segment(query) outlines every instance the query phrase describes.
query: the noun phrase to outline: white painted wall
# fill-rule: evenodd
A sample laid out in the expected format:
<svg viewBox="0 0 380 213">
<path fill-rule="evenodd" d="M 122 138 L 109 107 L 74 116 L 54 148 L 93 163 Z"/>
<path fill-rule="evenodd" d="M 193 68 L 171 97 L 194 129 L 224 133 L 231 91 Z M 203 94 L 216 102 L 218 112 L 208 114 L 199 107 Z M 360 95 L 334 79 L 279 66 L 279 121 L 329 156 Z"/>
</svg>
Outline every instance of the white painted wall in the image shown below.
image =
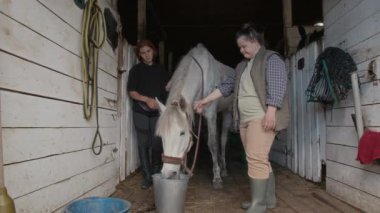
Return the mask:
<svg viewBox="0 0 380 213">
<path fill-rule="evenodd" d="M 380 69 L 380 23 L 380 2 L 377 0 L 324 0 L 323 4 L 325 28 L 325 47 L 334 46 L 340 47 L 350 53 L 357 65 L 363 78 L 360 79 L 361 83 L 361 101 L 363 106 L 364 120 L 364 124 L 373 130 L 380 131 L 380 86 L 369 81 L 366 74 L 369 62 L 373 60 L 377 60 L 377 68 Z M 351 118 L 351 114 L 354 113 L 352 92 L 350 93 L 347 100 L 335 105 L 333 109 L 326 112 L 327 132 L 327 145 L 326 149 L 327 167 L 326 187 L 328 192 L 349 203 L 367 212 L 378 212 L 380 208 L 380 165 L 361 165 L 356 159 L 358 143 L 354 125 Z M 380 74 L 377 70 L 377 81 Z"/>
<path fill-rule="evenodd" d="M 130 69 L 137 63 L 137 59 L 135 55 L 133 46 L 129 45 L 125 42 L 124 48 L 123 59 L 123 63 L 121 66 L 121 70 L 125 71 L 122 78 L 124 82 L 122 91 L 125 97 L 123 102 L 123 106 L 125 114 L 123 115 L 123 119 L 125 119 L 125 123 L 123 129 L 125 133 L 124 141 L 126 149 L 125 158 L 126 159 L 125 170 L 126 176 L 133 172 L 138 168 L 139 164 L 139 160 L 137 146 L 137 140 L 135 130 L 134 128 L 129 128 L 134 126 L 133 123 L 132 101 L 127 93 L 127 83 Z"/>
<path fill-rule="evenodd" d="M 322 104 L 313 102 L 307 102 L 306 90 L 314 72 L 316 60 L 322 49 L 322 42 L 318 41 L 310 44 L 292 55 L 288 61 L 290 78 L 289 97 L 290 115 L 290 124 L 287 130 L 288 136 L 288 141 L 284 143 L 286 151 L 284 155 L 284 164 L 294 172 L 308 180 L 316 182 L 320 182 L 322 173 L 322 164 L 325 160 L 326 130 L 325 112 Z M 304 67 L 298 67 L 298 61 L 304 60 Z"/>
<path fill-rule="evenodd" d="M 121 137 L 121 124 L 116 104 L 108 100 L 117 100 L 118 89 L 117 56 L 107 42 L 99 53 L 99 113 L 100 131 L 104 144 L 103 152 L 98 156 L 92 153 L 91 146 L 96 128 L 95 116 L 89 121 L 83 119 L 80 51 L 82 11 L 71 0 L 0 0 L 0 85 L 2 100 L 2 115 L 5 173 L 5 182 L 10 196 L 14 199 L 17 212 L 59 212 L 71 201 L 82 197 L 93 196 L 107 196 L 114 192 L 116 184 L 125 177 L 123 161 L 124 155 L 119 152 L 125 152 Z M 101 8 L 110 7 L 109 0 L 98 0 Z M 116 153 L 112 151 L 115 147 L 120 150 Z M 117 14 L 113 11 L 116 18 Z"/>
</svg>

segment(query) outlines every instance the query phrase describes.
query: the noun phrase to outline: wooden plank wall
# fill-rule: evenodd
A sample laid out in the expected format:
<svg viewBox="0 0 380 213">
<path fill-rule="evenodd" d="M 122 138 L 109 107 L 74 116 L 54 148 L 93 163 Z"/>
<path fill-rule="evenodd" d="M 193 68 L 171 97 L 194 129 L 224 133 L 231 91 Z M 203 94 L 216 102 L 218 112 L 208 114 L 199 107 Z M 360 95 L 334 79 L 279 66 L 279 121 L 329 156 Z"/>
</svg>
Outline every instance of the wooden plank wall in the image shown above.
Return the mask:
<svg viewBox="0 0 380 213">
<path fill-rule="evenodd" d="M 129 175 L 137 169 L 139 165 L 139 159 L 137 147 L 137 142 L 136 133 L 134 128 L 127 128 L 126 131 L 126 139 L 125 137 L 127 154 L 126 155 L 126 175 Z M 126 70 L 125 77 L 126 83 L 129 76 L 129 71 L 138 61 L 135 55 L 133 47 L 129 45 L 128 47 L 124 48 L 125 52 L 124 63 L 123 69 Z M 126 94 L 125 108 L 126 126 L 127 127 L 133 126 L 133 120 L 132 101 L 130 97 Z M 124 90 L 126 90 L 127 85 L 125 83 Z"/>
<path fill-rule="evenodd" d="M 370 62 L 375 59 L 379 71 L 380 51 L 380 5 L 378 0 L 365 0 L 361 1 L 351 0 L 324 0 L 323 4 L 325 28 L 325 47 L 333 46 L 337 46 L 349 52 L 357 64 L 361 77 L 361 102 L 363 106 L 364 120 L 365 125 L 374 130 L 380 130 L 380 86 L 372 82 L 367 78 L 366 71 Z M 348 99 L 334 106 L 333 109 L 326 112 L 327 132 L 327 145 L 326 149 L 327 167 L 326 187 L 328 192 L 349 203 L 367 212 L 378 212 L 380 208 L 380 165 L 361 165 L 356 159 L 358 143 L 357 136 L 350 114 L 354 113 L 352 93 L 349 93 Z M 380 73 L 377 70 L 377 81 Z"/>
<path fill-rule="evenodd" d="M 104 144 L 103 152 L 98 156 L 92 153 L 91 146 L 96 128 L 95 116 L 89 121 L 83 119 L 80 51 L 82 11 L 72 1 L 66 0 L 0 0 L 0 86 L 2 98 L 2 115 L 5 171 L 5 182 L 10 196 L 14 198 L 17 212 L 50 212 L 61 211 L 70 201 L 87 196 L 108 196 L 113 192 L 120 178 L 119 153 L 112 150 L 120 146 L 120 122 L 117 116 L 117 107 L 112 100 L 117 100 L 117 59 L 116 54 L 107 42 L 100 52 L 99 69 L 99 113 L 100 131 Z M 110 7 L 107 0 L 99 0 L 101 8 Z M 117 19 L 117 14 L 113 11 Z"/>
</svg>

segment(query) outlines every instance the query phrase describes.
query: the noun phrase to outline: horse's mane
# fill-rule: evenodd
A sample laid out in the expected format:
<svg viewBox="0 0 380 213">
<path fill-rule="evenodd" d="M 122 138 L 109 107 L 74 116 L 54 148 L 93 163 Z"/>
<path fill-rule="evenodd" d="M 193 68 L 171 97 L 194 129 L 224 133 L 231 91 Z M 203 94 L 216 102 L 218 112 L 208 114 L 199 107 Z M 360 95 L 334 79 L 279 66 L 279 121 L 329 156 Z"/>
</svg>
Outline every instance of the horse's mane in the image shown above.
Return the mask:
<svg viewBox="0 0 380 213">
<path fill-rule="evenodd" d="M 192 57 L 198 58 L 200 56 L 205 55 L 211 59 L 211 60 L 215 60 L 211 54 L 209 52 L 203 45 L 204 44 L 198 44 L 198 45 L 191 49 L 187 54 L 183 56 L 175 70 L 175 71 L 173 75 L 165 88 L 169 91 L 181 91 L 182 88 L 184 84 L 184 80 L 189 72 L 187 71 L 189 71 L 188 67 L 190 66 L 191 62 L 193 59 Z"/>
<path fill-rule="evenodd" d="M 185 85 L 189 83 L 184 81 L 189 75 L 193 74 L 190 68 L 191 64 L 194 64 L 194 58 L 201 63 L 205 71 L 205 74 L 209 74 L 217 72 L 224 73 L 227 71 L 233 71 L 233 69 L 221 63 L 214 58 L 211 54 L 202 44 L 198 44 L 198 45 L 194 47 L 184 56 L 182 58 L 176 68 L 174 73 L 166 87 L 169 92 L 169 96 L 166 103 L 167 108 L 161 115 L 158 122 L 156 132 L 158 135 L 162 134 L 166 134 L 166 131 L 171 131 L 169 129 L 172 125 L 176 118 L 184 118 L 179 114 L 181 111 L 187 114 L 187 119 L 177 121 L 182 125 L 187 121 L 190 129 L 192 124 L 193 118 L 193 114 L 192 103 L 186 103 L 181 94 L 182 91 Z M 178 105 L 173 105 L 173 102 L 178 102 Z"/>
</svg>

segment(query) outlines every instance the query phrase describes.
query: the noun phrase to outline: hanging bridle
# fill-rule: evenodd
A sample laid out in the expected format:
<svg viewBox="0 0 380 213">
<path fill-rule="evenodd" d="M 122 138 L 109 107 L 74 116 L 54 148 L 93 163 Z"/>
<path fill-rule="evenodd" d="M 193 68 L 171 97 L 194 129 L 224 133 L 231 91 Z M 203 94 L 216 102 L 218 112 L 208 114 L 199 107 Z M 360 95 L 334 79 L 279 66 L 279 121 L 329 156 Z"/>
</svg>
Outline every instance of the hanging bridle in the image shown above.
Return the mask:
<svg viewBox="0 0 380 213">
<path fill-rule="evenodd" d="M 167 156 L 163 154 L 162 155 L 162 162 L 165 163 L 178 165 L 182 165 L 185 171 L 191 176 L 193 176 L 193 170 L 194 170 L 198 154 L 199 146 L 200 134 L 202 123 L 202 116 L 199 117 L 197 136 L 191 129 L 191 131 L 192 135 L 190 135 L 188 143 L 188 146 L 182 157 L 177 157 Z M 190 170 L 187 166 L 187 152 L 191 150 L 190 149 L 192 145 L 192 136 L 196 137 L 197 142 L 196 143 L 196 148 L 194 154 L 193 163 Z M 204 71 L 202 67 L 195 57 L 191 56 L 192 58 L 199 67 L 201 71 L 202 76 L 201 74 L 202 79 L 201 80 L 202 85 L 201 89 L 202 99 L 204 96 Z M 172 105 L 177 105 L 178 107 L 178 102 L 173 102 Z M 189 117 L 187 114 L 187 119 L 189 119 Z"/>
</svg>

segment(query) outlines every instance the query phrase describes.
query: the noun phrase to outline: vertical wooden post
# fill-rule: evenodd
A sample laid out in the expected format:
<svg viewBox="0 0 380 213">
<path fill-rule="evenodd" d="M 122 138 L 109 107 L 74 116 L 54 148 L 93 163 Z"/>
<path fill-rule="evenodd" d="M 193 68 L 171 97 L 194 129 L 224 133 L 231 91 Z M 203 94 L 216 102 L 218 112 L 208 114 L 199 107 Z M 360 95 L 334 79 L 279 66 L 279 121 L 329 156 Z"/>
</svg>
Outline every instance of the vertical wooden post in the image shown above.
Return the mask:
<svg viewBox="0 0 380 213">
<path fill-rule="evenodd" d="M 125 180 L 126 165 L 125 167 L 126 161 L 125 155 L 126 151 L 125 144 L 126 133 L 125 128 L 126 130 L 126 110 L 125 106 L 126 102 L 126 88 L 125 84 L 126 80 L 125 75 L 126 67 L 127 67 L 125 63 L 128 63 L 124 59 L 127 44 L 124 40 L 120 30 L 118 38 L 118 50 L 117 48 L 118 54 L 118 96 L 117 94 L 118 102 L 117 100 L 118 108 L 118 117 L 120 120 L 120 132 L 119 157 L 119 180 Z"/>
<path fill-rule="evenodd" d="M 289 31 L 292 26 L 292 4 L 291 0 L 282 0 L 283 8 L 283 14 L 284 32 L 284 43 L 285 55 L 287 55 L 288 57 L 290 50 L 289 39 Z"/>
<path fill-rule="evenodd" d="M 138 2 L 138 15 L 137 19 L 138 23 L 137 24 L 138 34 L 137 36 L 138 40 L 141 40 L 145 38 L 146 30 L 146 0 L 137 0 Z"/>
<path fill-rule="evenodd" d="M 288 27 L 292 27 L 292 4 L 291 0 L 283 0 L 283 14 L 284 26 L 288 28 Z"/>
<path fill-rule="evenodd" d="M 4 180 L 4 176 L 3 159 L 3 148 L 2 133 L 1 116 L 1 91 L 0 94 L 0 188 L 1 188 L 5 186 Z"/>
<path fill-rule="evenodd" d="M 161 65 L 165 65 L 165 45 L 164 41 L 160 41 L 159 44 L 159 48 L 158 46 L 159 52 L 159 61 Z"/>
<path fill-rule="evenodd" d="M 13 199 L 8 195 L 7 190 L 5 186 L 4 176 L 3 157 L 4 156 L 3 153 L 2 133 L 1 116 L 1 90 L 0 92 L 0 212 L 3 213 L 15 213 L 15 205 Z"/>
<path fill-rule="evenodd" d="M 167 68 L 168 66 L 168 71 L 169 75 L 171 75 L 173 71 L 172 68 L 173 70 L 172 66 L 173 68 L 173 53 L 171 50 L 168 55 L 168 64 Z"/>
</svg>

